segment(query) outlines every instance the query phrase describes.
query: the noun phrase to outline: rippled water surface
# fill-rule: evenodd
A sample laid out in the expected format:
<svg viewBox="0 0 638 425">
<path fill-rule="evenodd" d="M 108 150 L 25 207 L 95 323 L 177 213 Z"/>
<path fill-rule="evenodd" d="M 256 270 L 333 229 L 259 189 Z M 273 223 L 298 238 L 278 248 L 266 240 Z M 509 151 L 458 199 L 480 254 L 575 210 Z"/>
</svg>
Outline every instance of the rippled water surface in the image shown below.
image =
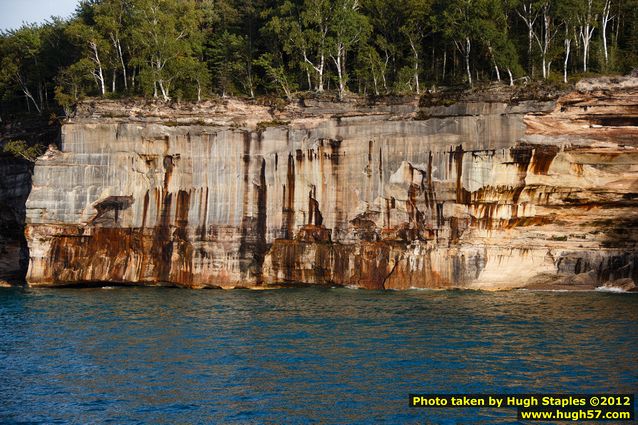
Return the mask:
<svg viewBox="0 0 638 425">
<path fill-rule="evenodd" d="M 516 423 L 516 410 L 423 410 L 408 409 L 408 393 L 636 392 L 638 385 L 638 331 L 638 295 L 593 293 L 505 292 L 379 292 L 338 289 L 292 289 L 269 291 L 196 291 L 162 288 L 120 288 L 116 289 L 0 290 L 0 423 L 135 423 L 176 424 L 180 423 L 305 424 L 390 423 L 471 424 Z"/>
</svg>

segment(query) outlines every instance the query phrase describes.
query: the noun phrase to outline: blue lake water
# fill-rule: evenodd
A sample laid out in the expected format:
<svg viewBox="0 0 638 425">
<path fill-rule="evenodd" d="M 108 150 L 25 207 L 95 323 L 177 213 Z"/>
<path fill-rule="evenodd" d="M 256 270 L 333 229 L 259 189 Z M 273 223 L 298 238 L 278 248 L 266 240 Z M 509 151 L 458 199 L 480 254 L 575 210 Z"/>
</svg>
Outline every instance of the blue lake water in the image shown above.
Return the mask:
<svg viewBox="0 0 638 425">
<path fill-rule="evenodd" d="M 90 289 L 0 289 L 0 423 L 49 423 L 182 424 L 198 423 L 281 424 L 417 423 L 436 424 L 518 424 L 514 409 L 408 409 L 408 393 L 529 393 L 638 392 L 638 295 L 595 293 L 432 291 L 381 292 L 341 289 L 289 289 L 269 291 L 186 290 L 165 288 Z"/>
</svg>

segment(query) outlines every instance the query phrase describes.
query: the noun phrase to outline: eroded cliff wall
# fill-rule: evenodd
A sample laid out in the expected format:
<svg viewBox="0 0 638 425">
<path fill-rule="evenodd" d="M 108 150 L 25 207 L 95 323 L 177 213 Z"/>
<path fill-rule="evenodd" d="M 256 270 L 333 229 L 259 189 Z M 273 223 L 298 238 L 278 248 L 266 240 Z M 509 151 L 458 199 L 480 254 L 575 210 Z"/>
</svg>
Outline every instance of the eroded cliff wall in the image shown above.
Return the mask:
<svg viewBox="0 0 638 425">
<path fill-rule="evenodd" d="M 282 111 L 236 101 L 176 107 L 105 102 L 85 105 L 62 127 L 62 150 L 50 150 L 36 164 L 27 213 L 30 261 L 27 279 L 30 285 L 62 285 L 101 282 L 178 285 L 192 287 L 250 287 L 290 283 L 349 285 L 373 289 L 439 288 L 456 287 L 496 289 L 556 283 L 570 287 L 589 287 L 623 278 L 637 280 L 636 258 L 638 186 L 638 78 L 613 81 L 584 81 L 577 91 L 554 102 L 463 102 L 448 106 L 419 107 L 415 101 L 397 104 L 353 105 L 314 101 L 289 106 Z"/>
</svg>

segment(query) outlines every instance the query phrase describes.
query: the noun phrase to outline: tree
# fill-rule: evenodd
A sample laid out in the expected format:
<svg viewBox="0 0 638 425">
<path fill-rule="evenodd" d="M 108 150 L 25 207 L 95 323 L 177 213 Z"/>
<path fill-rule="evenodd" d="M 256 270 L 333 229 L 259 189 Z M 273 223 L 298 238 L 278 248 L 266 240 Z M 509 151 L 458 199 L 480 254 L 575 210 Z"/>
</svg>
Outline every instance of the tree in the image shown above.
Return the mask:
<svg viewBox="0 0 638 425">
<path fill-rule="evenodd" d="M 296 87 L 294 83 L 290 79 L 282 59 L 277 57 L 270 53 L 264 53 L 259 59 L 255 61 L 255 65 L 259 66 L 263 68 L 267 77 L 275 86 L 275 88 L 281 90 L 287 99 L 292 99 L 292 93 Z"/>
<path fill-rule="evenodd" d="M 4 34 L 1 52 L 2 56 L 0 63 L 0 82 L 8 88 L 17 86 L 27 101 L 27 107 L 34 106 L 37 112 L 41 113 L 43 106 L 42 83 L 40 76 L 39 58 L 42 46 L 41 30 L 35 25 L 27 24 L 18 29 Z M 36 88 L 38 98 L 37 102 L 32 92 L 32 88 Z"/>
<path fill-rule="evenodd" d="M 105 38 L 101 36 L 94 27 L 80 21 L 75 21 L 67 27 L 67 33 L 70 39 L 73 40 L 83 53 L 83 57 L 91 61 L 93 65 L 90 72 L 97 85 L 101 95 L 106 95 L 106 82 L 104 68 L 104 60 L 108 55 L 109 49 L 109 45 Z"/>
<path fill-rule="evenodd" d="M 194 50 L 201 49 L 202 38 L 200 26 L 201 18 L 201 9 L 197 8 L 194 0 L 135 0 L 133 9 L 134 19 L 132 34 L 133 43 L 137 44 L 140 48 L 140 58 L 137 62 L 141 65 L 140 77 L 144 79 L 143 84 L 152 91 L 153 97 L 158 97 L 160 93 L 165 102 L 170 100 L 171 83 L 185 70 L 180 66 L 187 62 L 179 59 L 192 56 Z"/>
<path fill-rule="evenodd" d="M 456 48 L 464 58 L 467 81 L 471 87 L 473 84 L 470 62 L 473 42 L 480 38 L 480 17 L 486 13 L 486 5 L 485 0 L 451 0 L 444 3 L 441 19 L 435 16 L 435 21 L 439 28 L 447 38 L 453 42 Z"/>
<path fill-rule="evenodd" d="M 116 85 L 115 73 L 118 67 L 122 73 L 124 89 L 128 91 L 127 65 L 124 56 L 125 49 L 123 47 L 124 40 L 130 37 L 129 31 L 130 25 L 128 19 L 130 12 L 127 1 L 122 0 L 105 0 L 95 5 L 95 12 L 94 16 L 96 27 L 99 32 L 107 37 L 111 44 L 112 49 L 117 66 L 113 67 L 112 91 L 115 91 Z"/>
<path fill-rule="evenodd" d="M 422 43 L 426 33 L 427 16 L 429 15 L 431 8 L 431 4 L 430 0 L 409 0 L 406 5 L 408 11 L 405 24 L 401 27 L 400 31 L 407 38 L 413 57 L 413 71 L 415 88 L 416 94 L 420 93 L 419 69 L 420 59 L 420 54 L 422 50 Z"/>
<path fill-rule="evenodd" d="M 577 12 L 577 17 L 579 25 L 579 36 L 582 42 L 583 50 L 583 71 L 587 73 L 588 67 L 588 60 L 591 41 L 597 25 L 597 14 L 594 13 L 594 0 L 583 0 L 582 5 Z"/>
<path fill-rule="evenodd" d="M 607 27 L 614 17 L 611 13 L 612 8 L 612 4 L 611 0 L 604 0 L 603 9 L 601 16 L 601 31 L 603 43 L 604 54 L 605 66 L 609 65 L 608 64 L 609 58 L 607 44 Z"/>
<path fill-rule="evenodd" d="M 11 140 L 3 145 L 3 151 L 12 155 L 16 157 L 24 159 L 30 162 L 35 162 L 38 156 L 42 155 L 44 151 L 44 147 L 41 145 L 37 145 L 29 146 L 25 141 L 21 140 Z"/>
<path fill-rule="evenodd" d="M 557 33 L 558 29 L 553 24 L 553 20 L 551 12 L 551 2 L 548 0 L 541 5 L 542 28 L 539 36 L 535 31 L 534 35 L 541 53 L 543 80 L 549 77 L 551 65 L 551 59 L 548 57 L 549 55 L 552 42 Z"/>
<path fill-rule="evenodd" d="M 347 56 L 347 52 L 363 40 L 367 40 L 370 31 L 370 27 L 366 17 L 359 12 L 359 4 L 358 0 L 333 0 L 333 18 L 328 40 L 328 47 L 329 55 L 335 65 L 337 73 L 339 90 L 339 97 L 342 98 L 345 94 L 348 77 L 346 62 Z"/>
<path fill-rule="evenodd" d="M 533 69 L 533 61 L 532 48 L 534 39 L 536 38 L 535 25 L 538 18 L 542 3 L 537 0 L 524 0 L 520 8 L 515 11 L 524 22 L 527 29 L 528 47 L 527 51 L 528 65 L 528 73 L 532 78 L 534 74 Z"/>
</svg>

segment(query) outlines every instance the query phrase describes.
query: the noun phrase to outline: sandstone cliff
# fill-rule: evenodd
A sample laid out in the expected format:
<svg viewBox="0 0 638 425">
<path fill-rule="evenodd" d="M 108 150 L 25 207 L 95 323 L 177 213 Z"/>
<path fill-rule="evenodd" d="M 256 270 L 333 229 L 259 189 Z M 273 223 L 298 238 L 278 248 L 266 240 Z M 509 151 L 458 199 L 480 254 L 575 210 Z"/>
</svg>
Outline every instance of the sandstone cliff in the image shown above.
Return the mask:
<svg viewBox="0 0 638 425">
<path fill-rule="evenodd" d="M 136 103 L 101 102 L 82 105 L 75 116 L 62 126 L 61 150 L 50 150 L 36 164 L 31 195 L 27 204 L 27 238 L 31 255 L 27 279 L 30 285 L 69 285 L 96 282 L 120 282 L 126 284 L 169 284 L 191 287 L 252 287 L 283 284 L 349 285 L 371 289 L 543 287 L 549 283 L 568 288 L 588 288 L 619 279 L 638 281 L 637 257 L 638 189 L 638 79 L 582 81 L 575 91 L 555 101 L 463 101 L 446 107 L 412 101 L 358 105 L 307 100 L 280 110 L 234 100 L 177 107 Z"/>
</svg>

